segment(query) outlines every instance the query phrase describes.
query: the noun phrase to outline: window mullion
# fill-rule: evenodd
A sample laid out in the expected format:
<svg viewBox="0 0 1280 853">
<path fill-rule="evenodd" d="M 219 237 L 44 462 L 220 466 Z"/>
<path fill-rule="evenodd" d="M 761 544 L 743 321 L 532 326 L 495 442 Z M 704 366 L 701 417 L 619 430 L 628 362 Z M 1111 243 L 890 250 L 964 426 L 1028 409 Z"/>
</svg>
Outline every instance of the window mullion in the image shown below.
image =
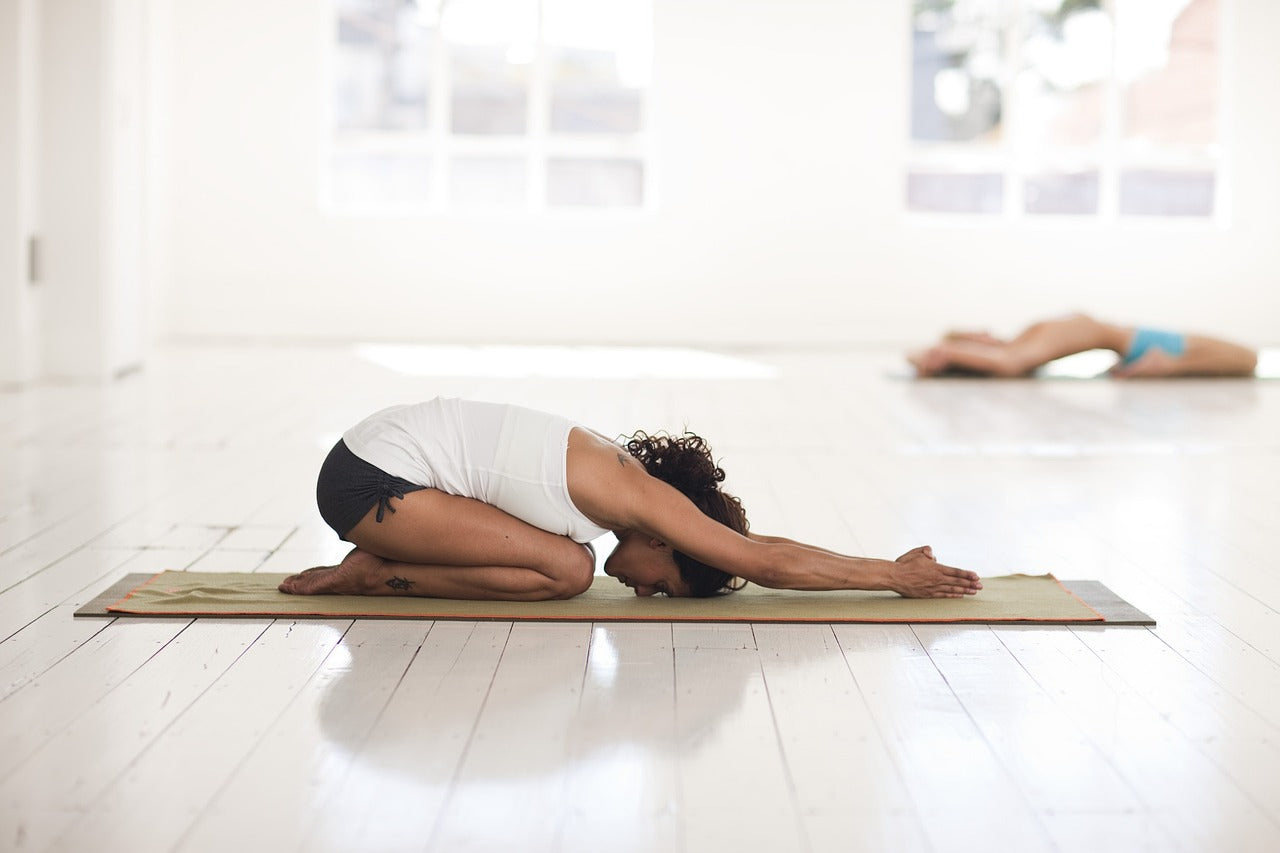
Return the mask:
<svg viewBox="0 0 1280 853">
<path fill-rule="evenodd" d="M 1010 16 L 1004 48 L 1005 65 L 1001 87 L 1003 132 L 1001 142 L 1004 179 L 1003 205 L 1005 220 L 1017 221 L 1022 218 L 1025 156 L 1019 125 L 1020 104 L 1018 94 L 1023 45 L 1026 36 L 1025 25 L 1025 0 L 1009 0 L 1006 14 Z"/>
<path fill-rule="evenodd" d="M 452 89 L 450 51 L 441 23 L 435 30 L 436 49 L 432 53 L 432 83 L 430 114 L 433 189 L 430 206 L 438 212 L 448 209 L 448 184 L 451 152 L 451 111 Z"/>
<path fill-rule="evenodd" d="M 550 88 L 550 71 L 543 25 L 545 17 L 543 4 L 539 1 L 539 23 L 531 75 L 527 125 L 528 129 L 526 197 L 527 208 L 532 211 L 546 210 L 547 137 L 549 132 Z"/>
<path fill-rule="evenodd" d="M 1226 119 L 1234 113 L 1233 90 L 1229 82 L 1232 78 L 1230 63 L 1235 54 L 1222 48 L 1228 34 L 1234 31 L 1233 21 L 1228 17 L 1234 13 L 1234 3 L 1224 0 L 1217 8 L 1215 45 L 1218 79 L 1216 94 L 1217 102 L 1215 125 L 1217 145 L 1211 146 L 1206 158 L 1215 176 L 1215 183 L 1212 216 L 1219 228 L 1229 227 L 1231 174 L 1233 145 L 1232 128 Z"/>
<path fill-rule="evenodd" d="M 1118 60 L 1120 47 L 1119 40 L 1120 30 L 1116 0 L 1104 0 L 1103 7 L 1111 20 L 1110 68 L 1103 85 L 1103 114 L 1101 148 L 1099 162 L 1099 220 L 1105 223 L 1112 223 L 1118 220 L 1120 188 L 1121 131 L 1123 124 L 1123 105 Z"/>
</svg>

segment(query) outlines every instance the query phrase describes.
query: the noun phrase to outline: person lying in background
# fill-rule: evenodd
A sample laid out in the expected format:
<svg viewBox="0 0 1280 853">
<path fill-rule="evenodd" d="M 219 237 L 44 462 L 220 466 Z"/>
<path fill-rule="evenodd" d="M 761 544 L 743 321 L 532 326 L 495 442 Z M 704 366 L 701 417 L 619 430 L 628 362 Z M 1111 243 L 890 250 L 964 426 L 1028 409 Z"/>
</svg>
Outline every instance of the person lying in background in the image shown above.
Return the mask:
<svg viewBox="0 0 1280 853">
<path fill-rule="evenodd" d="M 985 332 L 950 332 L 931 347 L 907 354 L 919 377 L 964 374 L 999 377 L 1025 376 L 1051 361 L 1090 350 L 1101 349 L 1114 351 L 1120 359 L 1108 373 L 1119 378 L 1210 376 L 1253 376 L 1257 362 L 1257 352 L 1242 345 L 1206 336 L 1108 323 L 1082 313 L 1034 323 L 1012 339 L 1002 339 Z"/>
</svg>

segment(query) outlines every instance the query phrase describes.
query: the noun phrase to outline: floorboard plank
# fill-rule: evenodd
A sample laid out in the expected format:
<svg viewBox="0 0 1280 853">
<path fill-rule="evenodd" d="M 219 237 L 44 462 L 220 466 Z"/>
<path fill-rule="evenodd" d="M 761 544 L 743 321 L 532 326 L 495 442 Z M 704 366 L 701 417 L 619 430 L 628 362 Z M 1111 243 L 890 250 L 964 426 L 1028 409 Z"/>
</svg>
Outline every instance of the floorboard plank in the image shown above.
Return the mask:
<svg viewBox="0 0 1280 853">
<path fill-rule="evenodd" d="M 863 696 L 878 733 L 883 740 L 920 817 L 925 836 L 934 849 L 972 851 L 996 849 L 1051 850 L 1053 846 L 1047 825 L 1036 812 L 1031 796 L 1020 787 L 1020 779 L 1003 765 L 998 755 L 908 626 L 838 626 L 833 627 L 848 666 Z"/>
<path fill-rule="evenodd" d="M 130 630 L 105 630 L 96 633 L 72 653 L 61 658 L 56 666 L 27 682 L 0 702 L 0 782 L 7 784 L 14 779 L 22 779 L 18 768 L 68 726 L 124 682 L 192 623 L 189 619 L 158 619 Z"/>
<path fill-rule="evenodd" d="M 715 645 L 684 646 L 678 643 L 675 649 L 676 733 L 681 811 L 682 848 L 689 853 L 737 849 L 802 850 L 808 849 L 792 783 L 789 777 L 754 640 L 750 647 Z"/>
<path fill-rule="evenodd" d="M 207 816 L 207 808 L 340 640 L 351 622 L 270 622 L 254 620 L 235 631 L 235 663 L 162 729 L 107 790 L 102 791 L 58 837 L 57 849 L 72 851 L 99 845 L 109 849 L 133 849 L 141 843 L 154 849 L 177 849 L 189 830 Z M 269 800 L 280 781 L 269 777 L 250 781 L 249 789 Z M 197 623 L 216 633 L 239 620 L 201 620 Z M 279 768 L 287 779 L 286 788 L 294 783 L 292 768 Z M 120 630 L 131 633 L 140 627 L 131 623 Z M 188 669 L 197 663 L 188 657 Z M 245 637 L 253 637 L 244 649 Z"/>
<path fill-rule="evenodd" d="M 829 626 L 763 624 L 754 626 L 767 690 L 788 772 L 811 850 L 909 851 L 930 849 L 920 829 L 920 818 L 852 676 Z"/>
<path fill-rule="evenodd" d="M 438 622 L 433 625 L 375 725 L 360 746 L 340 786 L 331 794 L 312 827 L 303 849 L 314 851 L 348 851 L 361 848 L 382 851 L 423 851 L 428 843 L 472 735 L 511 630 L 511 623 Z"/>
<path fill-rule="evenodd" d="M 671 626 L 666 624 L 610 624 L 594 626 L 581 701 L 574 715 L 571 728 L 565 796 L 567 807 L 559 851 L 590 853 L 603 850 L 631 853 L 679 849 L 679 780 L 676 757 L 675 676 Z M 633 828 L 624 834 L 617 831 L 621 825 Z"/>
<path fill-rule="evenodd" d="M 180 633 L 106 695 L 41 744 L 0 785 L 0 838 L 22 837 L 32 850 L 49 846 L 69 822 L 86 811 L 91 803 L 147 748 L 151 741 L 205 692 L 266 627 L 266 623 L 238 625 L 231 621 L 201 620 Z M 137 814 L 130 819 L 134 833 L 130 841 L 137 843 L 147 840 L 146 823 Z M 112 626 L 108 631 L 118 632 L 129 629 Z"/>
<path fill-rule="evenodd" d="M 580 701 L 592 630 L 588 623 L 541 624 L 524 622 L 513 626 L 463 758 L 433 831 L 427 850 L 510 849 L 545 851 L 555 850 L 563 836 L 572 723 Z M 500 821 L 492 819 L 496 809 L 504 818 Z"/>
<path fill-rule="evenodd" d="M 183 838 L 182 847 L 193 851 L 258 847 L 271 850 L 298 849 L 323 814 L 328 801 L 341 784 L 353 761 L 427 635 L 432 623 L 385 620 L 356 621 L 260 739 L 256 746 L 203 810 L 199 821 Z"/>
</svg>

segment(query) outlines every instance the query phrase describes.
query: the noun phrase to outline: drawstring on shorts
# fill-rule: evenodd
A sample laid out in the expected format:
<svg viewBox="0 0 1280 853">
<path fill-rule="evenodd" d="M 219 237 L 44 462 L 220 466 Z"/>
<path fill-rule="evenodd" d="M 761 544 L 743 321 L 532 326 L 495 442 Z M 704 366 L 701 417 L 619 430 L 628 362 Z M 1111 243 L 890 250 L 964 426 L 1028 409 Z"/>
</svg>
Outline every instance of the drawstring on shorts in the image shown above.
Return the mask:
<svg viewBox="0 0 1280 853">
<path fill-rule="evenodd" d="M 375 521 L 380 524 L 383 520 L 385 511 L 395 514 L 396 510 L 391 504 L 391 498 L 404 499 L 405 493 L 392 479 L 386 479 L 379 482 L 376 487 L 377 491 L 377 510 Z"/>
</svg>

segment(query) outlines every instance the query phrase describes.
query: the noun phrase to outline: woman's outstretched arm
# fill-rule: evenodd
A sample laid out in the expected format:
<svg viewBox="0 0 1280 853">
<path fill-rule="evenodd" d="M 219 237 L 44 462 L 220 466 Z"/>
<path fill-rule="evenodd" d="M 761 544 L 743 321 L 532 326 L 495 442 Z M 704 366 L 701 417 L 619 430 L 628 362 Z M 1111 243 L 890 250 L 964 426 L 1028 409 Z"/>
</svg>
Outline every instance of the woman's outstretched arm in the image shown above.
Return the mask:
<svg viewBox="0 0 1280 853">
<path fill-rule="evenodd" d="M 807 549 L 842 557 L 849 556 L 817 546 L 782 537 L 764 535 L 753 532 L 749 532 L 745 534 L 750 540 L 768 544 L 788 544 Z"/>
<path fill-rule="evenodd" d="M 785 538 L 748 533 L 748 538 L 761 543 L 787 546 L 842 561 L 857 561 L 865 564 L 876 585 L 845 587 L 837 588 L 871 589 L 888 589 L 908 597 L 959 597 L 977 592 L 982 586 L 977 574 L 938 563 L 930 546 L 921 546 L 913 549 L 892 561 L 854 557 Z M 784 582 L 794 573 L 784 572 Z M 785 585 L 778 588 L 811 588 Z"/>
<path fill-rule="evenodd" d="M 786 538 L 749 534 L 748 543 L 762 546 L 760 574 L 754 578 L 742 570 L 734 573 L 765 587 L 804 590 L 846 589 L 890 590 L 906 597 L 959 597 L 975 594 L 982 586 L 978 574 L 938 563 L 930 546 L 916 547 L 894 560 L 848 556 Z M 718 564 L 695 553 L 692 555 L 712 565 Z M 725 571 L 735 571 L 726 565 Z"/>
<path fill-rule="evenodd" d="M 706 516 L 679 491 L 635 466 L 615 464 L 608 476 L 592 483 L 581 496 L 600 516 L 609 518 L 618 527 L 641 531 L 700 561 L 767 588 L 806 590 L 890 590 L 907 597 L 960 597 L 976 593 L 982 586 L 977 574 L 938 563 L 928 546 L 917 548 L 894 560 L 847 556 L 775 537 L 744 536 Z"/>
<path fill-rule="evenodd" d="M 890 582 L 903 586 L 912 586 L 916 579 L 905 580 L 904 575 L 922 570 L 927 576 L 936 570 L 936 561 L 930 546 L 920 546 L 893 560 L 894 565 L 888 567 L 890 572 L 896 575 L 896 580 Z M 747 537 L 753 541 L 777 544 L 786 544 L 840 558 L 851 559 L 859 559 L 813 545 L 781 537 L 769 536 L 748 532 Z M 962 574 L 972 575 L 972 573 L 962 572 Z"/>
<path fill-rule="evenodd" d="M 571 495 L 580 510 L 597 523 L 614 530 L 640 531 L 702 562 L 759 585 L 771 588 L 806 590 L 891 590 L 908 597 L 961 597 L 982 589 L 978 574 L 938 563 L 928 547 L 915 548 L 895 560 L 847 556 L 774 537 L 744 536 L 705 515 L 680 491 L 647 473 L 639 463 L 608 442 L 571 433 L 568 476 Z"/>
<path fill-rule="evenodd" d="M 919 546 L 893 560 L 848 556 L 777 537 L 768 537 L 772 553 L 761 577 L 750 577 L 740 572 L 736 574 L 760 585 L 773 588 L 808 590 L 844 589 L 890 590 L 912 598 L 949 597 L 956 598 L 974 594 L 982 588 L 978 574 L 938 563 L 930 546 Z"/>
</svg>

